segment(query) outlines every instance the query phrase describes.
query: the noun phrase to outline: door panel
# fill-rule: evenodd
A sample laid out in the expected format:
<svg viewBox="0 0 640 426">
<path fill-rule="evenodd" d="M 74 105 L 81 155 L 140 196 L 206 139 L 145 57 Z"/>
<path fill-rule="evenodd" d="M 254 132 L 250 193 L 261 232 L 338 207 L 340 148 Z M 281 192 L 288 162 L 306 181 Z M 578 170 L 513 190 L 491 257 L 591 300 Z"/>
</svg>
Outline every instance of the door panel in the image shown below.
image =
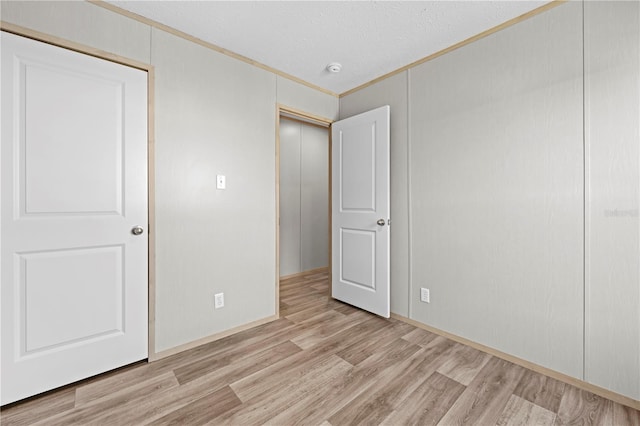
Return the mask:
<svg viewBox="0 0 640 426">
<path fill-rule="evenodd" d="M 60 350 L 66 346 L 104 336 L 123 332 L 123 289 L 122 268 L 124 251 L 122 246 L 46 251 L 16 255 L 20 262 L 17 279 L 19 283 L 19 309 L 26 314 L 21 317 L 22 323 L 19 327 L 23 335 L 24 347 L 22 357 L 47 350 Z M 75 303 L 80 299 L 85 303 Z"/>
<path fill-rule="evenodd" d="M 332 215 L 332 297 L 385 317 L 390 316 L 389 301 L 390 288 L 389 267 L 390 258 L 389 245 L 390 222 L 389 199 L 389 156 L 390 142 L 389 129 L 390 108 L 386 106 L 334 123 L 332 127 L 333 200 Z"/>
<path fill-rule="evenodd" d="M 375 265 L 376 231 L 366 231 L 354 229 L 341 229 L 340 243 L 341 259 L 342 264 L 341 271 L 341 280 L 346 284 L 359 286 L 370 289 L 375 290 Z"/>
<path fill-rule="evenodd" d="M 339 140 L 339 146 L 341 158 L 340 169 L 341 184 L 340 191 L 340 208 L 342 212 L 348 211 L 375 212 L 376 208 L 375 189 L 376 180 L 375 147 L 376 141 L 375 122 L 364 125 L 344 129 Z"/>
<path fill-rule="evenodd" d="M 0 209 L 1 237 L 2 398 L 1 403 L 5 404 L 115 368 L 147 357 L 147 267 L 147 77 L 146 72 L 2 32 L 2 134 L 0 155 L 2 196 Z M 143 235 L 133 235 L 131 231 L 137 225 L 145 228 Z"/>
<path fill-rule="evenodd" d="M 122 131 L 124 82 L 103 79 L 59 67 L 18 58 L 15 63 L 19 69 L 18 104 L 24 106 L 24 115 L 20 116 L 20 126 L 24 131 L 19 138 L 19 151 L 24 154 L 19 166 L 25 177 L 20 183 L 24 192 L 24 213 L 70 213 L 87 212 L 121 214 L 122 196 Z M 61 100 L 67 99 L 69 93 L 74 93 L 73 102 L 64 102 L 64 114 L 51 114 L 60 108 Z M 65 162 L 70 153 L 83 161 Z M 84 122 L 82 126 L 77 124 L 80 117 Z"/>
</svg>

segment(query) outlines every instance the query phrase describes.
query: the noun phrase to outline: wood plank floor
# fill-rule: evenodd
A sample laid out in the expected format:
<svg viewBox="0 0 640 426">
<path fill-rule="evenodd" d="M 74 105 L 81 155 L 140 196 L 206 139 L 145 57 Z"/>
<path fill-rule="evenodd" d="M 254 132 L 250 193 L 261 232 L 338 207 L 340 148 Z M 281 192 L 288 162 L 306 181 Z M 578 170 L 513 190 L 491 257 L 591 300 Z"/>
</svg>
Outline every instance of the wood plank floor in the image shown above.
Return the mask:
<svg viewBox="0 0 640 426">
<path fill-rule="evenodd" d="M 586 424 L 620 426 L 640 424 L 640 412 L 479 351 L 396 320 L 379 318 L 329 298 L 329 285 L 326 273 L 314 273 L 281 282 L 281 319 L 153 363 L 138 363 L 2 409 L 0 419 L 2 425 L 27 424 L 58 425 L 83 424 L 126 425 L 153 424 L 311 425 L 459 425 L 543 425 Z"/>
</svg>

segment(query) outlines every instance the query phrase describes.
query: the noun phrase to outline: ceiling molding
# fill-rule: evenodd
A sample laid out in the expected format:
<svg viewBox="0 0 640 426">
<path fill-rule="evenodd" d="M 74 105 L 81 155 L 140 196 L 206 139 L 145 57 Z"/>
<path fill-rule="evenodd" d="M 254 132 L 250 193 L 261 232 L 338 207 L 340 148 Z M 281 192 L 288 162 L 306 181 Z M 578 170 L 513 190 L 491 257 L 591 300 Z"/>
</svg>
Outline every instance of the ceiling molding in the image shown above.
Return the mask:
<svg viewBox="0 0 640 426">
<path fill-rule="evenodd" d="M 341 93 L 337 93 L 279 70 L 255 60 L 201 39 L 185 32 L 143 16 L 102 0 L 85 0 L 90 3 L 142 23 L 169 33 L 238 60 L 257 67 L 292 81 L 337 98 L 344 97 L 381 81 L 427 62 L 507 28 L 565 3 L 570 0 L 552 0 L 552 1 L 488 29 L 429 55 L 380 76 Z"/>
<path fill-rule="evenodd" d="M 339 97 L 342 98 L 381 81 L 410 69 L 448 53 L 512 26 L 556 7 L 571 0 L 553 0 L 553 1 L 505 22 L 480 33 L 439 51 L 400 68 L 376 78 L 370 81 L 340 94 Z"/>
<path fill-rule="evenodd" d="M 206 41 L 200 39 L 189 34 L 158 22 L 101 0 L 85 0 L 90 3 L 150 26 L 169 33 L 220 53 L 246 63 L 257 67 L 313 89 L 338 98 L 338 94 L 334 92 L 303 80 L 299 78 L 276 69 L 244 56 Z"/>
</svg>

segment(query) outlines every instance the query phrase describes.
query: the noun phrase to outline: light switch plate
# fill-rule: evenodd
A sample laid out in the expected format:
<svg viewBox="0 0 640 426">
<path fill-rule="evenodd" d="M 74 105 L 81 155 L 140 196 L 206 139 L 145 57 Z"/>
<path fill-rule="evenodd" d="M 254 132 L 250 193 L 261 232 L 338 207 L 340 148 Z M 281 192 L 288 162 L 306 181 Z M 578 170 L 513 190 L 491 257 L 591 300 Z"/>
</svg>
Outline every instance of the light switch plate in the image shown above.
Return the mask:
<svg viewBox="0 0 640 426">
<path fill-rule="evenodd" d="M 224 307 L 224 293 L 218 293 L 214 295 L 214 308 L 217 309 Z"/>
<path fill-rule="evenodd" d="M 216 178 L 216 188 L 219 189 L 226 189 L 226 179 L 225 175 L 217 175 Z"/>
<path fill-rule="evenodd" d="M 429 289 L 425 288 L 421 288 L 420 297 L 421 302 L 430 303 L 430 293 Z"/>
</svg>

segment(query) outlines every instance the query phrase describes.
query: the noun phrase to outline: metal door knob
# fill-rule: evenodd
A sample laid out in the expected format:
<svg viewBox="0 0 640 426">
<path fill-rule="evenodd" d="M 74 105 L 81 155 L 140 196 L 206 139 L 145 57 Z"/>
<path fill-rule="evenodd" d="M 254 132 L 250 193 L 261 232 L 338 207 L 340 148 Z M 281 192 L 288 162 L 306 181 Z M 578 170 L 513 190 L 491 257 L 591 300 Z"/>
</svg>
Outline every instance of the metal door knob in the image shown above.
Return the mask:
<svg viewBox="0 0 640 426">
<path fill-rule="evenodd" d="M 140 226 L 135 226 L 131 231 L 133 235 L 141 235 L 144 231 L 144 229 Z"/>
<path fill-rule="evenodd" d="M 381 219 L 377 220 L 377 225 L 382 226 L 386 225 L 385 224 L 385 220 L 384 219 Z"/>
</svg>

